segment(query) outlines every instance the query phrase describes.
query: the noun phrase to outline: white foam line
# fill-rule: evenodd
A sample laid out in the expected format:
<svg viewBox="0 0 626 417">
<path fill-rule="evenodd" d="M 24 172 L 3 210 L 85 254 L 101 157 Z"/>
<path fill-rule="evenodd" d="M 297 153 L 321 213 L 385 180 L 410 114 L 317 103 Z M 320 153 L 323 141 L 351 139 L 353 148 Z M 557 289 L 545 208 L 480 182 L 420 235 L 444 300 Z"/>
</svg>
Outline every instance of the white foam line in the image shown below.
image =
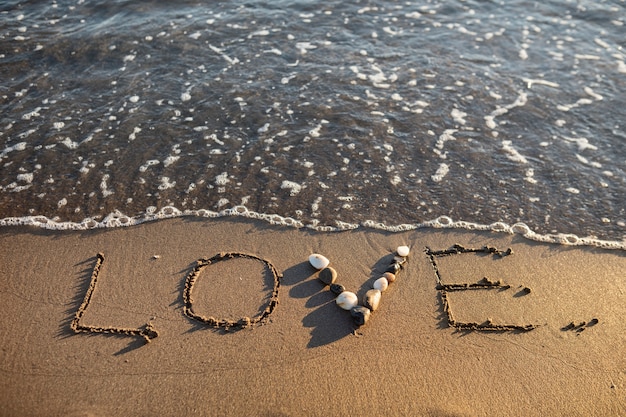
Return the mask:
<svg viewBox="0 0 626 417">
<path fill-rule="evenodd" d="M 587 105 L 593 103 L 593 100 L 586 98 L 581 98 L 575 102 L 571 104 L 557 105 L 557 109 L 566 112 L 574 108 L 578 107 L 582 105 Z M 594 92 L 591 88 L 587 86 L 588 87 L 584 87 L 584 92 L 591 97 L 597 101 L 603 100 L 603 96 Z"/>
<path fill-rule="evenodd" d="M 588 60 L 598 60 L 602 59 L 600 57 L 596 55 L 580 54 L 575 54 L 575 58 L 577 59 Z"/>
<path fill-rule="evenodd" d="M 457 139 L 452 135 L 459 131 L 456 129 L 446 129 L 439 137 L 435 145 L 435 149 L 433 149 L 434 153 L 438 155 L 442 159 L 447 159 L 447 152 L 443 151 L 444 146 L 447 141 L 452 141 Z"/>
<path fill-rule="evenodd" d="M 223 52 L 223 50 L 214 46 L 209 44 L 209 48 L 218 54 L 229 63 L 229 64 L 234 65 L 240 62 L 237 58 L 231 58 Z"/>
<path fill-rule="evenodd" d="M 316 49 L 317 47 L 316 45 L 309 42 L 297 42 L 295 47 L 299 50 L 302 55 L 308 54 L 308 50 Z"/>
<path fill-rule="evenodd" d="M 595 43 L 604 48 L 608 50 L 609 49 L 611 49 L 610 45 L 606 42 L 603 40 L 599 38 L 595 38 L 594 41 Z"/>
<path fill-rule="evenodd" d="M 576 102 L 571 104 L 557 105 L 557 109 L 566 112 L 572 109 L 580 106 L 583 105 L 591 104 L 592 100 L 581 98 Z"/>
<path fill-rule="evenodd" d="M 557 83 L 541 79 L 535 79 L 523 78 L 523 81 L 527 83 L 527 89 L 531 89 L 533 84 L 539 84 L 555 88 L 559 88 L 561 86 Z"/>
<path fill-rule="evenodd" d="M 527 94 L 522 91 L 518 91 L 519 95 L 514 102 L 506 106 L 502 107 L 498 106 L 490 115 L 484 117 L 486 124 L 490 129 L 494 129 L 497 125 L 495 122 L 495 117 L 505 114 L 510 110 L 516 107 L 524 106 L 527 102 Z"/>
<path fill-rule="evenodd" d="M 591 88 L 587 86 L 588 87 L 584 87 L 584 92 L 592 97 L 596 100 L 599 101 L 603 100 L 603 96 L 594 92 Z"/>
<path fill-rule="evenodd" d="M 15 151 L 22 151 L 26 149 L 27 143 L 28 142 L 20 142 L 16 144 L 11 146 L 6 147 L 5 149 L 0 152 L 0 159 L 4 158 L 8 153 Z"/>
<path fill-rule="evenodd" d="M 99 222 L 93 219 L 86 219 L 79 223 L 75 222 L 63 222 L 52 220 L 44 216 L 9 217 L 0 219 L 0 226 L 32 226 L 52 230 L 83 230 L 107 228 L 126 227 L 157 220 L 170 218 L 189 217 L 219 218 L 226 217 L 242 217 L 264 221 L 276 225 L 311 229 L 323 232 L 336 232 L 356 229 L 360 227 L 395 232 L 401 232 L 422 229 L 454 229 L 488 231 L 509 234 L 516 234 L 533 241 L 571 246 L 592 246 L 607 249 L 626 250 L 626 240 L 620 242 L 604 240 L 591 237 L 579 237 L 573 234 L 538 234 L 523 223 L 518 223 L 511 225 L 501 222 L 497 222 L 490 224 L 481 224 L 463 221 L 456 221 L 445 215 L 422 223 L 391 225 L 369 220 L 359 224 L 336 221 L 335 226 L 325 225 L 319 225 L 319 220 L 313 220 L 309 225 L 290 217 L 285 217 L 275 214 L 260 213 L 248 210 L 245 206 L 240 205 L 217 212 L 205 209 L 182 211 L 173 206 L 167 206 L 157 211 L 155 207 L 149 207 L 144 215 L 136 217 L 129 217 L 118 211 L 113 212 Z"/>
<path fill-rule="evenodd" d="M 599 149 L 594 145 L 590 144 L 588 139 L 583 137 L 579 138 L 565 137 L 566 136 L 562 137 L 567 141 L 576 143 L 578 146 L 579 152 L 581 152 L 587 149 L 595 150 Z"/>
<path fill-rule="evenodd" d="M 503 150 L 507 153 L 507 158 L 515 162 L 518 162 L 524 164 L 528 163 L 527 159 L 516 150 L 512 145 L 512 141 L 508 140 L 503 140 L 502 142 L 502 146 Z"/>
<path fill-rule="evenodd" d="M 441 182 L 446 175 L 447 175 L 449 171 L 449 167 L 446 163 L 441 163 L 435 174 L 432 175 L 431 178 L 434 182 Z"/>
</svg>

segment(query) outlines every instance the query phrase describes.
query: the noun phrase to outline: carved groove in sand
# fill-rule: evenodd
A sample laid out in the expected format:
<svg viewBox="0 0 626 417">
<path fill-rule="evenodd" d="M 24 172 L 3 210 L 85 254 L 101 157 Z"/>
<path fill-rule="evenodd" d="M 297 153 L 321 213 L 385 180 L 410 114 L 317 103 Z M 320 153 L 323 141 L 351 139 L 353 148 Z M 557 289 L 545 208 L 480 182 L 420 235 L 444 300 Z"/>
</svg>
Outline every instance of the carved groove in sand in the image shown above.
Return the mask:
<svg viewBox="0 0 626 417">
<path fill-rule="evenodd" d="M 82 325 L 81 320 L 92 299 L 97 283 L 99 273 L 105 258 L 102 253 L 98 253 L 96 257 L 96 262 L 91 276 L 90 283 L 82 303 L 76 312 L 73 320 L 70 326 L 75 333 L 80 333 L 84 332 L 89 333 L 115 334 L 143 338 L 146 342 L 150 342 L 154 338 L 158 337 L 158 333 L 151 323 L 147 323 L 143 328 L 135 329 L 116 327 L 103 327 L 87 325 Z"/>
<path fill-rule="evenodd" d="M 513 251 L 509 248 L 505 252 L 493 247 L 485 246 L 481 248 L 466 248 L 460 245 L 456 244 L 449 249 L 436 251 L 426 248 L 426 254 L 428 255 L 437 279 L 437 289 L 439 290 L 442 304 L 447 320 L 449 326 L 459 330 L 470 331 L 474 330 L 479 331 L 493 331 L 497 332 L 508 331 L 519 331 L 524 332 L 534 330 L 538 325 L 530 324 L 525 325 L 505 324 L 495 324 L 488 320 L 482 323 L 457 321 L 454 317 L 448 296 L 449 293 L 457 291 L 480 290 L 507 290 L 511 288 L 500 280 L 492 281 L 486 277 L 475 283 L 461 283 L 443 284 L 441 276 L 436 262 L 436 258 L 465 253 L 478 253 L 491 254 L 500 258 L 511 255 Z M 529 293 L 531 289 L 525 288 Z"/>
<path fill-rule="evenodd" d="M 273 312 L 278 303 L 278 299 L 280 283 L 282 276 L 270 262 L 254 255 L 234 252 L 236 253 L 220 253 L 209 259 L 199 259 L 196 265 L 186 278 L 185 285 L 183 292 L 183 298 L 184 306 L 183 311 L 186 316 L 209 326 L 227 331 L 232 330 L 237 330 L 252 326 L 262 322 Z M 206 267 L 220 261 L 229 260 L 236 258 L 242 258 L 256 260 L 262 262 L 273 277 L 274 285 L 271 296 L 264 310 L 254 317 L 243 317 L 237 321 L 204 316 L 195 312 L 193 308 L 193 300 L 192 293 L 196 282 L 202 270 Z"/>
</svg>

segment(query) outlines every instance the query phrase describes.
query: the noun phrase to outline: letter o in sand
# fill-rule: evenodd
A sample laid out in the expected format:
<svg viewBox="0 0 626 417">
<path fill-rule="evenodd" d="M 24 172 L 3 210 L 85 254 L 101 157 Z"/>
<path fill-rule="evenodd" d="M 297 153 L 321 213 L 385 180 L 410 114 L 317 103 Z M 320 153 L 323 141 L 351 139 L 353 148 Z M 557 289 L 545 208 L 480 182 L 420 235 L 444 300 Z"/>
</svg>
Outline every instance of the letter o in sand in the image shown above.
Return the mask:
<svg viewBox="0 0 626 417">
<path fill-rule="evenodd" d="M 221 329 L 226 331 L 237 330 L 252 326 L 265 320 L 273 311 L 278 303 L 278 293 L 282 276 L 270 262 L 257 256 L 243 253 L 233 252 L 228 253 L 220 253 L 208 259 L 199 259 L 193 269 L 186 278 L 185 285 L 183 292 L 183 299 L 184 305 L 183 312 L 187 317 L 214 328 Z M 200 274 L 204 269 L 219 262 L 229 261 L 227 260 L 242 259 L 255 260 L 261 262 L 264 266 L 264 274 L 269 273 L 273 280 L 273 288 L 270 296 L 264 307 L 262 305 L 259 313 L 251 317 L 244 316 L 237 320 L 224 318 L 208 317 L 201 315 L 194 310 L 194 294 Z M 212 284 L 212 288 L 220 288 L 220 276 L 213 277 Z M 227 297 L 224 294 L 224 298 L 232 297 L 232 293 Z"/>
</svg>

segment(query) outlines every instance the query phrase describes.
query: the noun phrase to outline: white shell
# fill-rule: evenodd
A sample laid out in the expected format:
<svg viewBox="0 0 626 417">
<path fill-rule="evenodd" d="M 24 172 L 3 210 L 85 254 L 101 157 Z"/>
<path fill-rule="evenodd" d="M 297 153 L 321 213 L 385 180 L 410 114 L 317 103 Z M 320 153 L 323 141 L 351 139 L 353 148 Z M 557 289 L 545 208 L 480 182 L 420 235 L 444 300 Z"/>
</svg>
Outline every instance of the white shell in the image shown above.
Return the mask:
<svg viewBox="0 0 626 417">
<path fill-rule="evenodd" d="M 399 246 L 396 251 L 399 256 L 404 257 L 408 256 L 410 252 L 410 248 L 407 246 Z"/>
<path fill-rule="evenodd" d="M 345 291 L 337 296 L 336 302 L 338 306 L 345 310 L 350 310 L 358 304 L 358 298 L 356 294 L 349 291 Z"/>
<path fill-rule="evenodd" d="M 384 277 L 382 277 L 378 279 L 373 283 L 373 288 L 382 292 L 383 292 L 387 289 L 389 284 L 387 279 Z"/>
<path fill-rule="evenodd" d="M 309 259 L 310 264 L 315 268 L 319 270 L 321 270 L 325 268 L 329 265 L 330 261 L 324 256 L 319 254 L 311 254 L 308 259 Z"/>
</svg>

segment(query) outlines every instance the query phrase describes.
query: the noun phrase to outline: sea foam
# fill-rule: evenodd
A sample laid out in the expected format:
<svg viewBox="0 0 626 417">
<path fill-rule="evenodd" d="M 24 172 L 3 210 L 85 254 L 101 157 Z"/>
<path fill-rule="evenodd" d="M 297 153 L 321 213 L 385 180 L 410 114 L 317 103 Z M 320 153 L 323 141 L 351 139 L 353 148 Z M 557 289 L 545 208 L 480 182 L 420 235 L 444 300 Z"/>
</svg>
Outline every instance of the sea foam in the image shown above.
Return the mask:
<svg viewBox="0 0 626 417">
<path fill-rule="evenodd" d="M 360 228 L 398 233 L 420 229 L 454 229 L 472 231 L 487 231 L 499 233 L 519 235 L 532 241 L 572 246 L 589 246 L 609 249 L 626 250 L 626 240 L 620 242 L 598 239 L 594 237 L 580 237 L 574 234 L 559 233 L 549 234 L 540 234 L 535 232 L 525 223 L 516 223 L 512 225 L 502 222 L 496 222 L 489 224 L 483 224 L 453 219 L 447 216 L 440 216 L 434 219 L 418 223 L 408 223 L 396 225 L 389 225 L 371 220 L 367 220 L 359 224 L 336 221 L 334 225 L 325 225 L 316 220 L 308 223 L 289 217 L 252 211 L 243 205 L 238 205 L 218 212 L 206 209 L 192 210 L 181 210 L 173 206 L 167 206 L 157 210 L 153 207 L 149 207 L 144 214 L 132 217 L 128 216 L 117 210 L 109 214 L 100 221 L 88 218 L 80 222 L 59 221 L 42 216 L 7 217 L 0 220 L 0 227 L 7 226 L 29 226 L 52 230 L 69 230 L 82 231 L 92 229 L 127 227 L 138 225 L 147 222 L 175 218 L 190 217 L 213 218 L 242 217 L 266 222 L 273 225 L 316 230 L 322 232 L 338 232 L 352 230 Z"/>
</svg>

